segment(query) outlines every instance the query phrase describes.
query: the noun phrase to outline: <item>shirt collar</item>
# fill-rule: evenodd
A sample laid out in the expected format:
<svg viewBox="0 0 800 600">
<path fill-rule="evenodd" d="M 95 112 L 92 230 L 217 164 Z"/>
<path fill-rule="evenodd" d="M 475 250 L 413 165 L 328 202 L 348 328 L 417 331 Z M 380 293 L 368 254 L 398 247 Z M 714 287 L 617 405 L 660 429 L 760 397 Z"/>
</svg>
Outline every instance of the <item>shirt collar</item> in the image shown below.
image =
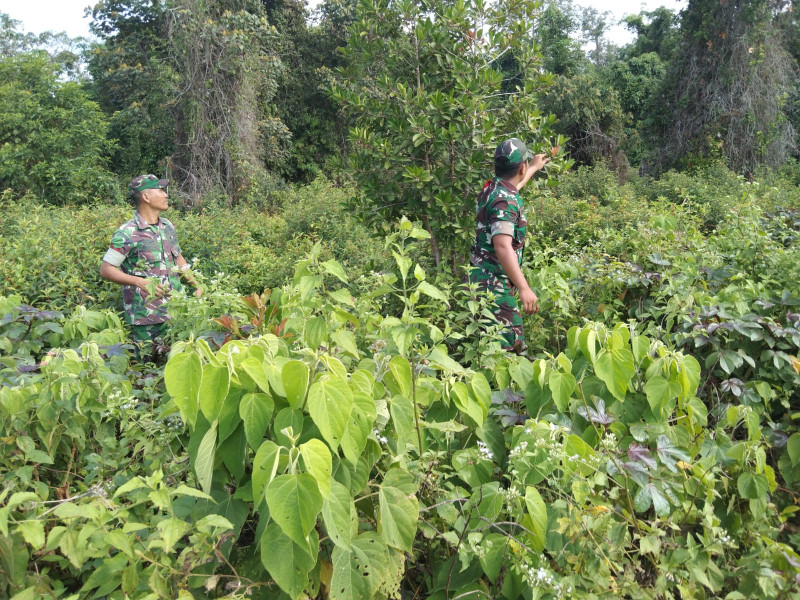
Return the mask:
<svg viewBox="0 0 800 600">
<path fill-rule="evenodd" d="M 496 178 L 498 182 L 498 183 L 504 187 L 509 191 L 514 194 L 518 193 L 518 189 L 512 184 L 498 177 Z"/>
<path fill-rule="evenodd" d="M 135 214 L 134 219 L 139 229 L 148 229 L 151 227 L 160 227 L 162 223 L 162 219 L 159 217 L 157 224 L 150 224 L 142 217 L 138 211 Z"/>
</svg>

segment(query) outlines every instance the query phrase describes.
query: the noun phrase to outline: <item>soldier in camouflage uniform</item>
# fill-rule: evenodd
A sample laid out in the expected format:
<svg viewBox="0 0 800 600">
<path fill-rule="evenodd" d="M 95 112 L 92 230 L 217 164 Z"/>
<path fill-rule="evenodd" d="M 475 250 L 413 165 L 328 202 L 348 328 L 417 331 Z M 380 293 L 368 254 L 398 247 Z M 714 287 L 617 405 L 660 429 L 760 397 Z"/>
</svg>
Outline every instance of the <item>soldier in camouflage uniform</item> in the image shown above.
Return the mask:
<svg viewBox="0 0 800 600">
<path fill-rule="evenodd" d="M 133 338 L 137 345 L 137 355 L 147 358 L 153 349 L 156 341 L 165 334 L 168 318 L 166 304 L 170 290 L 182 290 L 180 275 L 196 288 L 195 295 L 200 298 L 202 292 L 192 274 L 179 246 L 174 224 L 159 215 L 168 208 L 167 180 L 149 174 L 135 177 L 128 186 L 136 212 L 132 219 L 123 225 L 113 234 L 110 247 L 103 257 L 100 269 L 101 278 L 123 285 L 123 306 L 126 322 L 130 324 Z"/>
<path fill-rule="evenodd" d="M 523 309 L 530 314 L 538 311 L 538 298 L 530 288 L 521 271 L 522 259 L 527 225 L 524 207 L 519 191 L 548 161 L 545 154 L 532 155 L 523 142 L 515 138 L 500 143 L 495 152 L 495 177 L 486 183 L 478 197 L 476 208 L 476 237 L 471 254 L 470 282 L 477 284 L 479 289 L 493 294 L 494 302 L 493 314 L 502 326 L 503 348 L 519 353 L 526 349 L 522 320 L 514 290 L 518 290 Z"/>
</svg>

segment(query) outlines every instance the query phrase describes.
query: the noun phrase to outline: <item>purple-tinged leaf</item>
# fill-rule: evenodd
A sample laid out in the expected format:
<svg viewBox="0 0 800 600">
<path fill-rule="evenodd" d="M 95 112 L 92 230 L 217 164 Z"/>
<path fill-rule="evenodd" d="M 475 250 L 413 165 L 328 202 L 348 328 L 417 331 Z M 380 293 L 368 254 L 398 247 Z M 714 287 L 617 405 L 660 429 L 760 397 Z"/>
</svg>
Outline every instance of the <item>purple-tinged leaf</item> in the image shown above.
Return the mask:
<svg viewBox="0 0 800 600">
<path fill-rule="evenodd" d="M 657 467 L 657 463 L 651 455 L 650 450 L 644 446 L 633 442 L 628 448 L 627 452 L 630 459 L 632 461 L 641 463 L 650 469 L 654 469 Z"/>
</svg>

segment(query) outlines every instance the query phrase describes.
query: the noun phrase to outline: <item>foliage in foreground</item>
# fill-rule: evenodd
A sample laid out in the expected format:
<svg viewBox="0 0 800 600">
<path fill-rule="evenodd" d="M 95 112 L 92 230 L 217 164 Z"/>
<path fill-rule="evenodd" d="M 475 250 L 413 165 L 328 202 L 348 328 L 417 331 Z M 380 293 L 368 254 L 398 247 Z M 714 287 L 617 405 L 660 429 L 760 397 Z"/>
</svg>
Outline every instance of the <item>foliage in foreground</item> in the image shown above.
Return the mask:
<svg viewBox="0 0 800 600">
<path fill-rule="evenodd" d="M 466 317 L 447 311 L 448 302 L 470 303 L 432 284 L 408 248 L 428 234 L 406 222 L 388 239 L 396 264 L 371 283 L 351 282 L 339 262 L 321 259 L 317 248 L 297 267 L 293 284 L 230 306 L 231 314 L 217 321 L 227 338 L 190 337 L 174 346 L 164 372 L 164 391 L 158 373 L 129 366 L 124 334 L 113 314 L 78 310 L 68 317 L 20 306 L 18 297 L 4 300 L 1 339 L 4 351 L 0 408 L 6 438 L 0 531 L 8 596 L 123 597 L 395 598 L 402 594 L 436 598 L 777 598 L 791 597 L 799 570 L 791 490 L 800 455 L 797 432 L 782 445 L 774 434 L 774 400 L 780 388 L 764 380 L 754 384 L 759 396 L 740 399 L 731 391 L 708 404 L 696 396 L 710 373 L 692 356 L 630 324 L 585 323 L 568 329 L 564 348 L 532 360 L 504 355 L 491 338 L 475 342 L 461 333 L 480 320 L 480 304 Z M 187 320 L 200 302 L 187 297 L 173 307 Z M 386 296 L 401 307 L 392 315 L 383 311 Z M 462 365 L 451 357 L 472 351 L 475 359 Z"/>
</svg>

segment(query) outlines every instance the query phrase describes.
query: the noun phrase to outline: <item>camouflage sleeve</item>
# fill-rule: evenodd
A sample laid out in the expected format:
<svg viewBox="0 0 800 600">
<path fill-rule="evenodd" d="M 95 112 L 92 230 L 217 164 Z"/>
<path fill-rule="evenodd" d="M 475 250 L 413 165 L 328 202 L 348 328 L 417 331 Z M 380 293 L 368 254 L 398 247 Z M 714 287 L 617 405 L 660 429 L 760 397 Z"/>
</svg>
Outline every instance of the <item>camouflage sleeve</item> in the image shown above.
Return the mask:
<svg viewBox="0 0 800 600">
<path fill-rule="evenodd" d="M 488 211 L 488 221 L 490 228 L 490 238 L 499 234 L 503 234 L 513 236 L 515 225 L 519 219 L 519 208 L 516 203 L 505 198 L 493 202 Z"/>
<path fill-rule="evenodd" d="M 124 229 L 118 229 L 112 236 L 110 247 L 104 256 L 103 261 L 118 267 L 125 261 L 133 246 L 131 238 L 128 231 Z"/>
</svg>

